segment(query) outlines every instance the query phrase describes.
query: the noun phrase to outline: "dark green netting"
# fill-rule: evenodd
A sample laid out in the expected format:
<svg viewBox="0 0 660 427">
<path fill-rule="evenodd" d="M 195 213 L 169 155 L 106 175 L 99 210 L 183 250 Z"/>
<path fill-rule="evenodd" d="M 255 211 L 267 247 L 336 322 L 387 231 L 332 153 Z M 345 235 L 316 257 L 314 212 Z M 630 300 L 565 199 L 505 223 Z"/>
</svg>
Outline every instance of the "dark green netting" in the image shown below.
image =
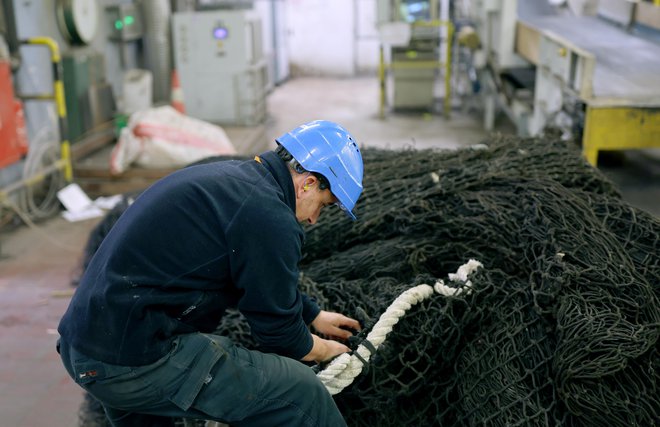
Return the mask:
<svg viewBox="0 0 660 427">
<path fill-rule="evenodd" d="M 576 148 L 566 142 L 549 139 L 493 138 L 484 148 L 453 151 L 362 149 L 365 165 L 364 192 L 355 209 L 359 221 L 353 223 L 337 209 L 323 214 L 318 224 L 307 228 L 300 286 L 326 308 L 358 318 L 366 328 L 351 344 L 354 348 L 398 294 L 415 285 L 444 279 L 472 257 L 485 266 L 470 276 L 473 291 L 449 298 L 436 294 L 413 307 L 397 325 L 362 374 L 335 398 L 350 426 L 511 425 L 536 425 L 651 426 L 660 418 L 658 336 L 660 332 L 660 220 L 625 203 L 611 182 L 584 161 Z M 218 329 L 248 347 L 254 347 L 245 321 L 234 311 Z"/>
</svg>

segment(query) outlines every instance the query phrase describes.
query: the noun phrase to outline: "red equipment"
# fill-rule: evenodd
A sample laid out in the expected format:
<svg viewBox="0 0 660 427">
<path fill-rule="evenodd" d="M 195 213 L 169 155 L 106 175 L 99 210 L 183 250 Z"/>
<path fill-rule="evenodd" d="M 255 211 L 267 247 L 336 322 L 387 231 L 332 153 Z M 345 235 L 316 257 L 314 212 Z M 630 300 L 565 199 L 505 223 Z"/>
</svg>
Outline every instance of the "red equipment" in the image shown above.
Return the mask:
<svg viewBox="0 0 660 427">
<path fill-rule="evenodd" d="M 15 98 L 12 82 L 11 68 L 9 61 L 0 61 L 0 169 L 21 159 L 28 152 L 28 144 L 22 103 Z"/>
</svg>

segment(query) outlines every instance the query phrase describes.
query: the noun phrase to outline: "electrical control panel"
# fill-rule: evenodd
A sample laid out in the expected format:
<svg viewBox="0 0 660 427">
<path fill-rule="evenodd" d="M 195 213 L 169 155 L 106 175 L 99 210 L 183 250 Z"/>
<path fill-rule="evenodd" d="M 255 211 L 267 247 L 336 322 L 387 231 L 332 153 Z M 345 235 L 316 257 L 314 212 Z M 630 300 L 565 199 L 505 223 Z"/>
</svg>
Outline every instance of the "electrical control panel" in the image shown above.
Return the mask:
<svg viewBox="0 0 660 427">
<path fill-rule="evenodd" d="M 256 124 L 265 118 L 266 63 L 262 49 L 261 20 L 254 10 L 219 10 L 214 11 L 179 12 L 173 15 L 173 38 L 175 65 L 180 79 L 187 114 L 210 122 L 222 124 Z"/>
</svg>

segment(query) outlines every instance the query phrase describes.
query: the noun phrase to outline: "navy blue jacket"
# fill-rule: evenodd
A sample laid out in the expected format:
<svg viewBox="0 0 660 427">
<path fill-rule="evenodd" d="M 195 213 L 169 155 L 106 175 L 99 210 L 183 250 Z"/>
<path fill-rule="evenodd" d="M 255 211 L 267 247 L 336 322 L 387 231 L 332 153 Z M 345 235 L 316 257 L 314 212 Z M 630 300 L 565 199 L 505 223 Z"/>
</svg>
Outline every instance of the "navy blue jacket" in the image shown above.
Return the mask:
<svg viewBox="0 0 660 427">
<path fill-rule="evenodd" d="M 261 155 L 261 161 L 227 161 L 188 167 L 169 175 L 148 188 L 121 216 L 103 241 L 87 268 L 58 329 L 64 341 L 85 355 L 110 364 L 136 366 L 152 363 L 167 353 L 175 336 L 188 333 L 213 331 L 227 308 L 237 307 L 246 318 L 261 350 L 300 359 L 310 351 L 313 344 L 308 325 L 321 311 L 315 302 L 300 292 L 297 287 L 304 232 L 295 215 L 295 195 L 291 175 L 287 166 L 273 151 Z"/>
</svg>

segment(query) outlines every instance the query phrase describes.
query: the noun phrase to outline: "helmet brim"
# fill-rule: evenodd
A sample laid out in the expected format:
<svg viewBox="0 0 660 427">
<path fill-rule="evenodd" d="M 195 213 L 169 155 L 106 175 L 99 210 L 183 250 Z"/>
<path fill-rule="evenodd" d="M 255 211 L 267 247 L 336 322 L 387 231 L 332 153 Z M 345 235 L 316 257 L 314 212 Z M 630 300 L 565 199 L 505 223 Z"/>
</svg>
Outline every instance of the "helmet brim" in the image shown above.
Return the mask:
<svg viewBox="0 0 660 427">
<path fill-rule="evenodd" d="M 340 203 L 336 203 L 336 204 L 348 217 L 354 221 L 358 220 L 357 219 L 357 217 L 349 210 L 343 205 Z"/>
</svg>

